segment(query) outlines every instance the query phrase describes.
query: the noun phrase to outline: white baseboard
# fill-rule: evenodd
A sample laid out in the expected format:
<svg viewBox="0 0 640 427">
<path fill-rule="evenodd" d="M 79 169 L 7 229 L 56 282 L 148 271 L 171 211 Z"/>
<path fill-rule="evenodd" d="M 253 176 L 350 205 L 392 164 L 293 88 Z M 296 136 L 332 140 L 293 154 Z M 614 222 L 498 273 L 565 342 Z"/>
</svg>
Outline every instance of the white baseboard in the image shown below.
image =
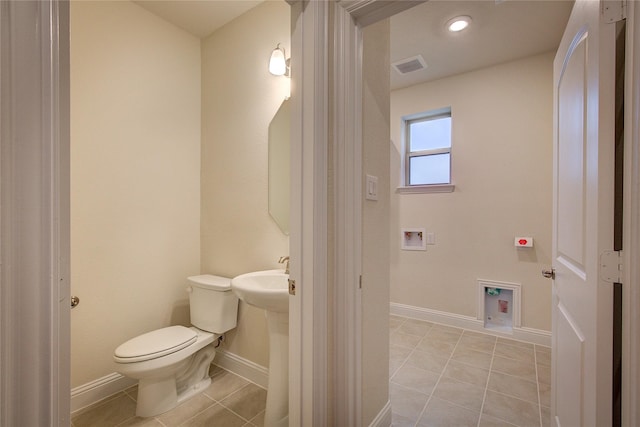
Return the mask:
<svg viewBox="0 0 640 427">
<path fill-rule="evenodd" d="M 79 413 L 81 410 L 128 388 L 136 384 L 137 381 L 114 372 L 108 375 L 72 389 L 71 392 L 71 411 L 72 415 Z M 268 369 L 236 355 L 222 350 L 218 350 L 213 363 L 223 368 L 247 379 L 266 389 L 268 381 Z"/>
<path fill-rule="evenodd" d="M 243 358 L 237 355 L 218 348 L 213 362 L 214 364 L 235 374 L 245 378 L 254 383 L 266 389 L 268 384 L 268 369 L 265 367 Z"/>
<path fill-rule="evenodd" d="M 388 400 L 386 404 L 371 423 L 368 427 L 390 427 L 392 422 L 391 402 Z"/>
<path fill-rule="evenodd" d="M 513 333 L 502 332 L 495 330 L 484 328 L 484 322 L 473 317 L 412 306 L 396 303 L 390 303 L 390 314 L 427 321 L 470 330 L 491 335 L 498 336 L 545 346 L 551 346 L 551 332 L 547 331 L 524 327 L 513 327 Z"/>
<path fill-rule="evenodd" d="M 137 381 L 114 372 L 108 375 L 72 389 L 71 392 L 71 415 L 97 402 L 124 390 L 136 384 Z"/>
</svg>

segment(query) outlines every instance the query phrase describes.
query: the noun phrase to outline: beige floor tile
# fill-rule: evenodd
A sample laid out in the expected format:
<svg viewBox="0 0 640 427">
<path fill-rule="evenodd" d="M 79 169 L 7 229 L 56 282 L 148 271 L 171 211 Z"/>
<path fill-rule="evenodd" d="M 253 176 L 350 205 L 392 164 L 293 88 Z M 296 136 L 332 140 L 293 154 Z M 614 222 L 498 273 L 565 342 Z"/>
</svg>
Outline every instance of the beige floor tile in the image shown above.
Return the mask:
<svg viewBox="0 0 640 427">
<path fill-rule="evenodd" d="M 490 340 L 494 342 L 496 341 L 496 337 L 495 336 L 480 332 L 468 330 L 463 330 L 463 336 L 470 338 L 468 337 L 479 339 L 485 339 Z"/>
<path fill-rule="evenodd" d="M 453 426 L 460 427 L 476 427 L 478 423 L 480 413 L 477 411 L 472 411 L 455 405 L 446 401 L 433 397 L 429 402 L 423 415 L 420 419 L 417 425 L 427 427 L 449 427 Z"/>
<path fill-rule="evenodd" d="M 420 342 L 416 347 L 416 350 L 429 353 L 436 356 L 446 358 L 448 359 L 451 355 L 453 351 L 456 346 L 455 343 L 444 342 L 437 340 L 433 340 L 429 338 L 429 334 L 427 334 Z"/>
<path fill-rule="evenodd" d="M 536 381 L 536 368 L 534 362 L 522 361 L 498 356 L 494 356 L 491 368 L 492 371 L 498 372 L 519 377 L 531 381 Z"/>
<path fill-rule="evenodd" d="M 455 345 L 459 340 L 463 332 L 452 329 L 446 329 L 438 326 L 434 326 L 428 332 L 425 337 L 425 339 L 438 341 Z"/>
<path fill-rule="evenodd" d="M 458 344 L 458 348 L 462 349 L 478 351 L 493 354 L 496 342 L 496 338 L 489 336 L 479 336 L 479 334 L 469 334 L 465 333 L 462 336 Z"/>
<path fill-rule="evenodd" d="M 389 371 L 389 379 L 391 379 L 395 374 L 404 364 L 404 362 L 391 362 L 390 360 Z"/>
<path fill-rule="evenodd" d="M 452 355 L 451 359 L 458 362 L 463 363 L 480 368 L 489 369 L 491 365 L 492 358 L 491 354 L 475 350 L 458 345 Z"/>
<path fill-rule="evenodd" d="M 518 360 L 525 361 L 529 363 L 535 363 L 535 355 L 533 347 L 526 347 L 509 345 L 502 342 L 497 342 L 494 353 L 495 355 L 507 358 Z"/>
<path fill-rule="evenodd" d="M 137 384 L 133 386 L 127 389 L 123 391 L 130 396 L 133 400 L 137 402 L 138 386 Z"/>
<path fill-rule="evenodd" d="M 412 389 L 428 395 L 432 392 L 440 376 L 439 374 L 429 371 L 414 367 L 409 365 L 405 365 L 397 371 L 395 375 L 391 379 L 391 381 L 404 387 Z"/>
<path fill-rule="evenodd" d="M 460 382 L 443 376 L 438 383 L 434 391 L 433 396 L 465 408 L 471 410 L 479 412 L 481 409 L 485 392 L 484 388 L 473 386 L 469 384 Z"/>
<path fill-rule="evenodd" d="M 257 416 L 250 420 L 251 424 L 254 426 L 259 427 L 263 427 L 264 425 L 264 423 L 265 411 L 261 411 Z"/>
<path fill-rule="evenodd" d="M 550 384 L 538 383 L 539 393 L 539 401 L 541 406 L 545 407 L 550 408 L 551 396 L 551 388 Z"/>
<path fill-rule="evenodd" d="M 429 332 L 433 325 L 432 323 L 413 319 L 407 319 L 398 329 L 398 331 L 405 334 L 414 335 L 418 336 L 423 337 Z"/>
<path fill-rule="evenodd" d="M 534 346 L 533 344 L 525 342 L 515 340 L 506 338 L 498 337 L 497 340 L 498 342 L 513 346 L 517 346 L 527 348 L 533 348 Z"/>
<path fill-rule="evenodd" d="M 266 404 L 266 399 L 267 391 L 264 389 L 254 384 L 251 383 L 219 402 L 225 407 L 249 421 L 261 412 L 265 410 Z"/>
<path fill-rule="evenodd" d="M 172 427 L 177 426 L 191 418 L 195 415 L 214 405 L 216 403 L 204 394 L 199 394 L 187 400 L 173 409 L 157 417 L 162 423 L 168 427 Z"/>
<path fill-rule="evenodd" d="M 413 349 L 421 341 L 421 337 L 413 335 L 405 334 L 399 331 L 396 331 L 390 335 L 390 345 L 400 346 Z"/>
<path fill-rule="evenodd" d="M 211 385 L 204 391 L 205 395 L 217 401 L 222 400 L 231 394 L 249 384 L 250 382 L 230 372 L 220 368 L 216 368 L 213 373 Z"/>
<path fill-rule="evenodd" d="M 448 358 L 435 355 L 434 354 L 417 350 L 414 350 L 408 357 L 406 360 L 406 364 L 412 366 L 440 374 L 444 369 L 448 361 Z"/>
<path fill-rule="evenodd" d="M 465 364 L 454 361 L 450 361 L 446 367 L 443 375 L 449 378 L 480 387 L 486 387 L 487 380 L 489 375 L 489 370 L 478 368 Z"/>
<path fill-rule="evenodd" d="M 389 321 L 389 326 L 390 330 L 394 330 L 398 328 L 405 322 L 405 318 L 400 317 L 391 315 Z"/>
<path fill-rule="evenodd" d="M 422 412 L 428 399 L 428 395 L 404 387 L 394 383 L 390 383 L 390 398 L 393 417 L 400 416 L 407 420 L 411 420 L 415 423 Z"/>
<path fill-rule="evenodd" d="M 538 388 L 536 383 L 517 377 L 504 374 L 497 372 L 491 372 L 489 378 L 487 389 L 505 394 L 531 402 L 538 404 Z"/>
<path fill-rule="evenodd" d="M 485 414 L 481 414 L 480 418 L 479 427 L 516 427 L 515 425 L 502 420 L 497 419 L 492 417 Z"/>
<path fill-rule="evenodd" d="M 389 355 L 390 361 L 399 361 L 404 362 L 413 350 L 409 348 L 401 346 L 395 345 L 390 345 L 390 351 Z"/>
<path fill-rule="evenodd" d="M 537 367 L 537 378 L 539 383 L 549 385 L 551 384 L 551 367 L 549 366 L 542 365 L 538 364 Z"/>
<path fill-rule="evenodd" d="M 483 408 L 483 413 L 495 418 L 503 420 L 522 427 L 540 427 L 540 414 L 539 405 L 488 390 L 486 394 L 485 401 Z"/>
<path fill-rule="evenodd" d="M 540 365 L 551 366 L 551 352 L 549 348 L 536 345 L 535 349 L 536 359 L 536 363 Z"/>
<path fill-rule="evenodd" d="M 215 404 L 203 412 L 190 419 L 181 425 L 181 427 L 240 427 L 245 425 L 246 421 L 234 414 L 230 411 L 219 404 Z"/>
<path fill-rule="evenodd" d="M 389 378 L 391 378 L 400 367 L 404 364 L 408 357 L 412 353 L 412 349 L 400 346 L 390 346 L 389 369 Z"/>
<path fill-rule="evenodd" d="M 117 397 L 98 404 L 77 416 L 74 417 L 72 421 L 76 427 L 112 427 L 135 416 L 136 402 L 132 400 L 129 396 L 124 393 L 120 393 Z"/>
<path fill-rule="evenodd" d="M 541 426 L 544 427 L 550 427 L 551 425 L 551 415 L 550 410 L 549 408 L 541 407 Z"/>
<path fill-rule="evenodd" d="M 155 418 L 146 418 L 134 417 L 129 419 L 122 423 L 116 425 L 116 427 L 164 427 L 166 426 Z"/>
<path fill-rule="evenodd" d="M 464 329 L 459 328 L 442 324 L 434 323 L 433 326 L 434 329 L 439 331 L 446 332 L 453 334 L 461 335 L 464 331 Z"/>
<path fill-rule="evenodd" d="M 392 412 L 392 427 L 414 427 L 416 423 L 416 420 Z"/>
</svg>

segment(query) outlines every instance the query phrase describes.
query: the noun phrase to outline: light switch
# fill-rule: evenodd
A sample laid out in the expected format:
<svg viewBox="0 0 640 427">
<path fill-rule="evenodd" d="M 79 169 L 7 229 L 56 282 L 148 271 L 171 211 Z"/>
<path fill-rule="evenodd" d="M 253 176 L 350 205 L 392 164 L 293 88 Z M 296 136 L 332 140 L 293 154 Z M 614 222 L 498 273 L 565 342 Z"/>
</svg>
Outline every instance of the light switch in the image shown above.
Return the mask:
<svg viewBox="0 0 640 427">
<path fill-rule="evenodd" d="M 435 233 L 433 232 L 427 232 L 426 235 L 426 244 L 429 245 L 435 245 Z"/>
<path fill-rule="evenodd" d="M 366 194 L 365 196 L 367 200 L 378 200 L 378 179 L 376 176 L 366 175 Z"/>
</svg>

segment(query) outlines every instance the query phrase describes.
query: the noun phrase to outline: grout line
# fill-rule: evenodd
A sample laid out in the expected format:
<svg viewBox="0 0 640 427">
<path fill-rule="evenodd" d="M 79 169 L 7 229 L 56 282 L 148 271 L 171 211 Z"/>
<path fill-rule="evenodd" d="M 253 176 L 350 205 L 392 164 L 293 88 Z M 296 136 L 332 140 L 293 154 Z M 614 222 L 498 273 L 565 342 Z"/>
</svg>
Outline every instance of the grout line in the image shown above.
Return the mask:
<svg viewBox="0 0 640 427">
<path fill-rule="evenodd" d="M 229 407 L 222 403 L 222 401 L 238 393 L 242 390 L 248 386 L 253 383 L 250 383 L 230 394 L 223 399 L 217 402 L 221 407 L 227 410 L 237 416 L 241 419 L 245 421 L 245 423 L 247 423 L 252 424 L 250 419 L 248 419 L 244 417 L 237 413 Z M 265 410 L 267 408 L 263 409 L 251 418 L 252 419 Z"/>
<path fill-rule="evenodd" d="M 444 366 L 436 383 L 431 391 L 425 404 L 416 421 L 416 424 L 423 417 L 436 389 L 444 375 L 449 364 L 452 359 L 454 353 L 457 348 L 464 333 L 464 329 L 462 329 L 462 332 L 458 338 L 445 365 Z M 428 335 L 428 333 L 422 338 L 425 339 Z M 460 329 L 462 328 L 457 328 Z"/>
<path fill-rule="evenodd" d="M 489 368 L 489 374 L 487 378 L 487 382 L 486 383 L 481 406 L 480 411 L 479 417 L 477 425 L 479 427 L 481 422 L 488 389 L 488 386 L 493 366 L 493 362 L 495 357 L 495 351 L 497 346 L 498 340 L 496 339 L 494 343 L 491 360 Z"/>
<path fill-rule="evenodd" d="M 536 375 L 536 383 L 538 402 L 538 409 L 539 415 L 540 427 L 542 427 L 542 413 L 541 406 L 540 393 L 539 378 L 538 369 L 537 356 L 537 352 L 534 344 L 534 364 Z"/>
</svg>

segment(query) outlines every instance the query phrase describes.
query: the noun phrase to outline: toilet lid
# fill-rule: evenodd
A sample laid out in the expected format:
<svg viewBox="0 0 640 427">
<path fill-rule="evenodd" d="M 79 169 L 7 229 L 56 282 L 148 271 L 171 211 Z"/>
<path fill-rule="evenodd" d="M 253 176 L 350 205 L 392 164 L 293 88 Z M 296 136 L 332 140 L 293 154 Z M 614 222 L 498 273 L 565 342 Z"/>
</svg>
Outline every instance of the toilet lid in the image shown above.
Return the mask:
<svg viewBox="0 0 640 427">
<path fill-rule="evenodd" d="M 171 326 L 165 328 L 159 329 L 136 337 L 120 345 L 115 351 L 114 358 L 120 363 L 130 363 L 153 359 L 176 352 L 194 343 L 197 339 L 197 333 L 191 329 L 181 326 Z"/>
</svg>

